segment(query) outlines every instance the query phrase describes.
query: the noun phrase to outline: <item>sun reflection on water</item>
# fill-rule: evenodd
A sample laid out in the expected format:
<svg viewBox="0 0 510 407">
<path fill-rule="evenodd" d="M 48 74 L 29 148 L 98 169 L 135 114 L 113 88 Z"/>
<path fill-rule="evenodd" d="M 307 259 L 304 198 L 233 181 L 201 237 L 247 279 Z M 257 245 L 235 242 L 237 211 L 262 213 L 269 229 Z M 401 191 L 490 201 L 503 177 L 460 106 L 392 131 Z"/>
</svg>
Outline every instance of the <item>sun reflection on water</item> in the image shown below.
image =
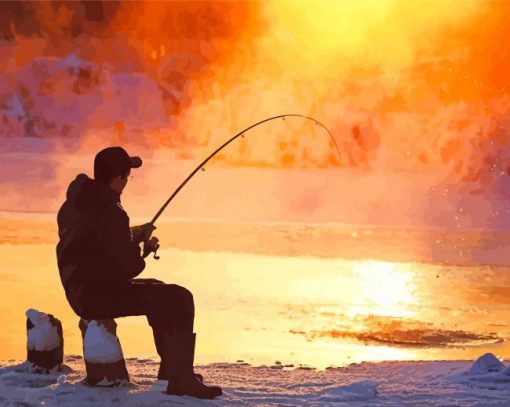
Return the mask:
<svg viewBox="0 0 510 407">
<path fill-rule="evenodd" d="M 401 264 L 377 261 L 361 261 L 353 264 L 353 273 L 357 277 L 356 281 L 358 297 L 348 309 L 347 314 L 350 317 L 375 315 L 380 316 L 408 318 L 416 317 L 417 311 L 415 306 L 418 304 L 419 300 L 416 294 L 417 288 L 414 275 L 407 265 Z"/>
</svg>

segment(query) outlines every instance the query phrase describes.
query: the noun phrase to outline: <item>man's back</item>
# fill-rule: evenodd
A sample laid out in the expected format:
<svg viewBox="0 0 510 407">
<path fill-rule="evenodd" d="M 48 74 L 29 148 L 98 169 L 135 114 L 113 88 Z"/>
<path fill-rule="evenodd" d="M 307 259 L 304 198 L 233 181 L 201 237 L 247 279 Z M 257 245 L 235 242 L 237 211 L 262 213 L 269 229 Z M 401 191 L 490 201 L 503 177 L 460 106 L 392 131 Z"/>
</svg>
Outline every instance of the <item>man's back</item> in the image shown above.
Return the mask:
<svg viewBox="0 0 510 407">
<path fill-rule="evenodd" d="M 69 302 L 76 313 L 82 317 L 89 316 L 102 296 L 113 296 L 115 288 L 123 285 L 143 271 L 145 263 L 140 254 L 140 247 L 133 242 L 127 215 L 120 205 L 118 194 L 99 182 L 89 178 L 84 174 L 79 174 L 69 187 L 66 200 L 60 209 L 57 217 L 60 241 L 57 246 L 57 256 L 60 275 Z"/>
</svg>

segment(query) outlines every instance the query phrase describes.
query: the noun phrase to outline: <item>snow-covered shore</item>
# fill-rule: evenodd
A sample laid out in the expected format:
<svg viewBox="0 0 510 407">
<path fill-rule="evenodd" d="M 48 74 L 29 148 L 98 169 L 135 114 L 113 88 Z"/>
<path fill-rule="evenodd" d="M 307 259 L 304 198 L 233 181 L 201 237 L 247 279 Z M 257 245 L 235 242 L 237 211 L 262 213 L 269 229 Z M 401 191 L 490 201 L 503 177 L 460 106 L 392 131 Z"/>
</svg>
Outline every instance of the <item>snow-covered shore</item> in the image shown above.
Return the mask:
<svg viewBox="0 0 510 407">
<path fill-rule="evenodd" d="M 484 355 L 482 362 L 475 365 L 472 361 L 399 362 L 364 363 L 319 371 L 303 366 L 284 366 L 277 362 L 271 366 L 251 366 L 245 363 L 227 364 L 210 364 L 196 369 L 205 376 L 206 382 L 220 384 L 224 390 L 224 395 L 216 400 L 205 401 L 184 397 L 169 396 L 163 393 L 167 382 L 156 380 L 157 360 L 132 358 L 127 361 L 132 384 L 117 388 L 92 388 L 81 384 L 84 374 L 83 360 L 78 356 L 67 356 L 62 370 L 48 375 L 33 374 L 27 363 L 5 362 L 0 363 L 0 406 L 7 406 L 136 406 L 199 405 L 238 406 L 242 405 L 285 406 L 311 405 L 320 406 L 428 406 L 432 405 L 465 406 L 508 406 L 510 395 L 510 375 L 508 370 L 490 355 Z"/>
</svg>

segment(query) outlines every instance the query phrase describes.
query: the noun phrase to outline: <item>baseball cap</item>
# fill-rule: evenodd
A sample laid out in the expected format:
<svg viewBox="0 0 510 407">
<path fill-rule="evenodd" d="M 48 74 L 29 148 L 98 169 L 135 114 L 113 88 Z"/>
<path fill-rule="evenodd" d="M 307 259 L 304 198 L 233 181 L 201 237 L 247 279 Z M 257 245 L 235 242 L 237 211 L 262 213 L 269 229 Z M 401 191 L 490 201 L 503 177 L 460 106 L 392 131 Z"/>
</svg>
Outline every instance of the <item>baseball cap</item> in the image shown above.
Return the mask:
<svg viewBox="0 0 510 407">
<path fill-rule="evenodd" d="M 141 158 L 136 156 L 131 156 L 121 147 L 108 147 L 96 154 L 94 162 L 94 170 L 95 178 L 107 178 L 113 175 L 121 174 L 127 172 L 132 168 L 139 168 L 142 164 Z"/>
</svg>

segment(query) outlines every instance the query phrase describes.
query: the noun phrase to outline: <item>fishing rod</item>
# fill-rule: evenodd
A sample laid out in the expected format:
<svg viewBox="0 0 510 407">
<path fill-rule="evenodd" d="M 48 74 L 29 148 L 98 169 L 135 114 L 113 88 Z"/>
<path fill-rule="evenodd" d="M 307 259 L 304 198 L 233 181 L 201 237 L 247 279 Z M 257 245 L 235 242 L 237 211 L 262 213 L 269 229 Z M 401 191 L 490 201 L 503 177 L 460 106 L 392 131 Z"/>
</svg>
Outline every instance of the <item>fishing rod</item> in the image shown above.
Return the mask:
<svg viewBox="0 0 510 407">
<path fill-rule="evenodd" d="M 205 170 L 204 165 L 208 162 L 219 152 L 224 148 L 235 140 L 240 137 L 244 138 L 244 134 L 255 127 L 267 122 L 278 119 L 284 119 L 288 117 L 300 117 L 313 122 L 324 129 L 330 137 L 334 144 L 339 155 L 341 155 L 339 148 L 334 138 L 328 128 L 318 120 L 306 115 L 296 114 L 282 114 L 262 120 L 246 128 L 239 132 L 224 143 L 215 150 L 193 170 L 183 182 L 177 188 L 163 205 L 149 223 L 152 227 L 170 203 L 180 191 L 200 169 Z M 158 258 L 155 252 L 154 258 L 158 259 Z"/>
</svg>

